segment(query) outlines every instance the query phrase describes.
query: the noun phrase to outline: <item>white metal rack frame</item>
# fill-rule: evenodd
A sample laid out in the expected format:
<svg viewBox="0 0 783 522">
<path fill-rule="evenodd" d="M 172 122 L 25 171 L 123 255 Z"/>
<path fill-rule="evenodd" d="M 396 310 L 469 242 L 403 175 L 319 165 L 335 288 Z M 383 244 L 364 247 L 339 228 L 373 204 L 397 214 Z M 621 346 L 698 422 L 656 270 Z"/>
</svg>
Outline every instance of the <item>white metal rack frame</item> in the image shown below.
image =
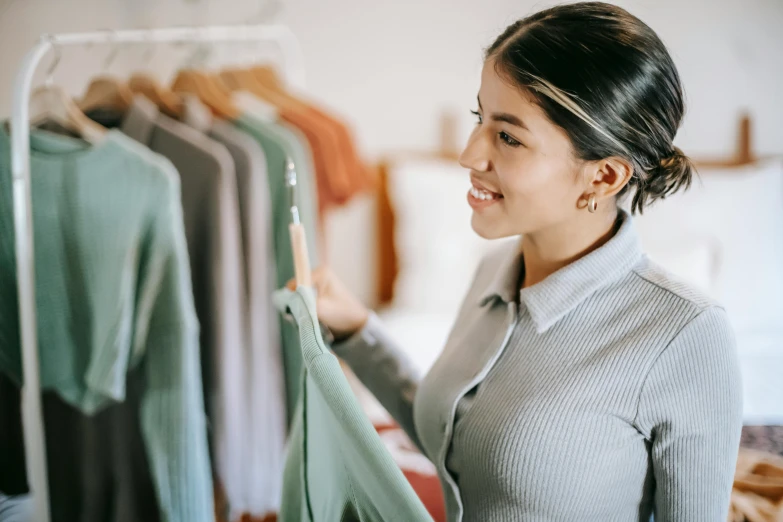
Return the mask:
<svg viewBox="0 0 783 522">
<path fill-rule="evenodd" d="M 101 44 L 122 45 L 126 44 L 189 43 L 268 42 L 278 46 L 282 56 L 285 77 L 289 85 L 303 89 L 305 80 L 303 56 L 297 39 L 288 27 L 281 25 L 244 25 L 240 26 L 225 26 L 106 31 L 44 35 L 25 57 L 15 80 L 13 93 L 11 127 L 14 219 L 24 386 L 22 392 L 22 413 L 28 481 L 33 504 L 33 521 L 50 522 L 46 460 L 40 386 L 35 293 L 32 205 L 30 182 L 29 121 L 29 106 L 33 76 L 42 59 L 51 50 L 59 47 Z"/>
</svg>

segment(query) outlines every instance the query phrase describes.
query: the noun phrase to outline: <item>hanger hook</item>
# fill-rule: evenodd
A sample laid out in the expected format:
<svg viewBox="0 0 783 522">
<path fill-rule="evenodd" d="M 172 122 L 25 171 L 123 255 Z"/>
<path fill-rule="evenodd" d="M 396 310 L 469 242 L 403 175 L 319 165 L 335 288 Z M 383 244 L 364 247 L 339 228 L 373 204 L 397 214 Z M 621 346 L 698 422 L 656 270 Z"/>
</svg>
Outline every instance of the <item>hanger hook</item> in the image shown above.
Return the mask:
<svg viewBox="0 0 783 522">
<path fill-rule="evenodd" d="M 112 64 L 113 64 L 119 52 L 119 43 L 116 30 L 109 30 L 108 41 L 113 44 L 110 52 L 105 61 L 103 66 L 104 72 L 107 72 Z"/>
<path fill-rule="evenodd" d="M 196 68 L 205 68 L 209 54 L 210 47 L 205 38 L 206 33 L 206 29 L 197 29 L 197 35 L 200 37 L 192 42 L 193 47 L 193 51 L 185 61 L 187 68 L 195 69 Z"/>
<path fill-rule="evenodd" d="M 153 41 L 150 33 L 145 37 L 146 43 L 147 48 L 143 55 L 142 59 L 145 65 L 149 63 L 152 59 L 156 51 L 157 47 Z"/>
<path fill-rule="evenodd" d="M 209 61 L 212 56 L 213 52 L 213 46 L 209 44 L 206 37 L 207 35 L 207 30 L 203 27 L 200 31 L 202 35 L 200 48 L 199 59 L 200 59 L 199 66 L 202 68 L 207 68 Z"/>
<path fill-rule="evenodd" d="M 55 38 L 51 34 L 47 34 L 43 36 L 52 46 L 54 54 L 54 58 L 46 73 L 45 85 L 48 87 L 52 85 L 54 80 L 54 73 L 60 63 L 62 56 L 61 48 L 59 44 Z"/>
</svg>

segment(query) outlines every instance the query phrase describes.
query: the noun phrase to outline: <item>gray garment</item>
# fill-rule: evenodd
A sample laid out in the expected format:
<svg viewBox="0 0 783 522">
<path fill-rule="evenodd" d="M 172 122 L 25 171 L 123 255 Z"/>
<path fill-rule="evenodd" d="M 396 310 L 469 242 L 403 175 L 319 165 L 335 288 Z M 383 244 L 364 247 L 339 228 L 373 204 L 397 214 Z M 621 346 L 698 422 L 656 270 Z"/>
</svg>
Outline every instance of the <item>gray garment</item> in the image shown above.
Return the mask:
<svg viewBox="0 0 783 522">
<path fill-rule="evenodd" d="M 142 96 L 137 96 L 119 126 L 122 132 L 170 160 L 181 176 L 181 193 L 186 237 L 190 261 L 196 310 L 200 325 L 201 357 L 207 412 L 212 424 L 211 439 L 213 449 L 225 426 L 220 415 L 244 395 L 231 379 L 242 372 L 241 356 L 247 345 L 243 322 L 243 294 L 245 286 L 242 267 L 238 199 L 233 159 L 225 147 L 186 125 L 161 114 L 154 104 Z"/>
<path fill-rule="evenodd" d="M 619 215 L 619 230 L 606 244 L 535 285 L 518 291 L 524 264 L 517 245 L 499 250 L 482 261 L 443 352 L 426 377 L 419 380 L 374 315 L 363 330 L 335 349 L 436 464 L 444 487 L 449 521 L 648 521 L 654 512 L 656 522 L 713 522 L 726 520 L 742 424 L 741 380 L 733 333 L 724 310 L 684 284 L 675 281 L 642 254 L 630 215 Z"/>
<path fill-rule="evenodd" d="M 278 315 L 272 300 L 276 274 L 275 255 L 272 231 L 272 205 L 269 188 L 266 156 L 259 143 L 229 122 L 213 118 L 208 108 L 193 95 L 184 95 L 183 122 L 204 133 L 227 148 L 234 160 L 239 199 L 244 276 L 247 283 L 244 294 L 248 347 L 244 362 L 247 396 L 245 410 L 237 403 L 232 414 L 244 417 L 245 430 L 231 436 L 234 447 L 229 450 L 236 456 L 230 468 L 223 471 L 223 484 L 234 520 L 244 513 L 259 517 L 279 511 L 282 492 L 282 477 L 287 426 L 285 380 Z"/>
<path fill-rule="evenodd" d="M 144 442 L 139 414 L 146 386 L 143 369 L 135 368 L 128 373 L 125 385 L 126 397 L 123 402 L 110 404 L 95 414 L 88 416 L 66 402 L 54 391 L 45 391 L 41 397 L 45 427 L 51 522 L 155 522 L 161 519 L 161 512 Z M 0 475 L 0 492 L 18 495 L 28 492 L 20 408 L 20 391 L 7 376 L 0 373 L 0 452 L 2 465 Z"/>
</svg>

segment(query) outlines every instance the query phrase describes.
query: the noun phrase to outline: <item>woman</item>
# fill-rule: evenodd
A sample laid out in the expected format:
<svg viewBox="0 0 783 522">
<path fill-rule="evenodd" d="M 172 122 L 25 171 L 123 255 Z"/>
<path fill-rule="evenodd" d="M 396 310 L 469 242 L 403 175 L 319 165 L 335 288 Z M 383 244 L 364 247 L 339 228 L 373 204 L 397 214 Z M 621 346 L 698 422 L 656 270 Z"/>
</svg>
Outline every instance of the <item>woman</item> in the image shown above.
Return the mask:
<svg viewBox="0 0 783 522">
<path fill-rule="evenodd" d="M 672 143 L 684 113 L 683 94 L 677 70 L 663 43 L 648 26 L 621 8 L 599 2 L 553 7 L 512 24 L 487 51 L 478 95 L 477 124 L 459 161 L 471 174 L 472 228 L 485 239 L 522 235 L 521 243 L 487 256 L 479 267 L 442 355 L 421 380 L 383 329 L 378 318 L 351 296 L 328 269 L 315 272 L 319 318 L 341 340 L 333 347 L 436 465 L 443 484 L 449 521 L 649 521 L 716 522 L 726 519 L 741 428 L 741 385 L 732 330 L 723 309 L 698 292 L 674 280 L 642 255 L 630 216 L 618 207 L 617 199 L 631 191 L 633 213 L 691 183 L 692 164 Z"/>
</svg>

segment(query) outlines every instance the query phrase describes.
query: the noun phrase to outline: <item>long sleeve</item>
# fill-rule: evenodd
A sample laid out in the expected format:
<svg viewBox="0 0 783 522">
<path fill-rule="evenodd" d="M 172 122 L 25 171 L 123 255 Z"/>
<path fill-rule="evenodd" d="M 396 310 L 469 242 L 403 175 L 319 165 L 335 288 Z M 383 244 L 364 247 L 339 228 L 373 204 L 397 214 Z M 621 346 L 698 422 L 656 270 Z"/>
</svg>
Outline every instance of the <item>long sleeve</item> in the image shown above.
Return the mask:
<svg viewBox="0 0 783 522">
<path fill-rule="evenodd" d="M 374 395 L 400 425 L 416 445 L 422 447 L 414 427 L 413 404 L 420 379 L 420 376 L 410 361 L 385 330 L 381 321 L 375 313 L 371 313 L 365 326 L 346 340 L 334 344 L 332 348 L 335 353 L 347 362 L 359 379 Z"/>
<path fill-rule="evenodd" d="M 741 380 L 734 337 L 728 318 L 722 308 L 712 307 L 702 312 L 687 324 L 658 358 L 647 377 L 641 392 L 636 426 L 651 442 L 652 463 L 656 483 L 654 505 L 655 522 L 710 522 L 726 520 L 739 445 L 742 422 Z"/>
<path fill-rule="evenodd" d="M 140 416 L 143 435 L 162 513 L 162 519 L 171 522 L 206 522 L 214 519 L 212 480 L 206 434 L 206 419 L 204 410 L 199 351 L 199 328 L 194 307 L 178 182 L 175 174 L 168 176 L 168 190 L 162 191 L 157 214 L 150 226 L 150 239 L 143 254 L 146 259 L 141 268 L 144 275 L 140 283 L 137 333 L 143 341 L 143 363 L 146 379 L 146 388 L 142 401 Z M 148 328 L 144 335 L 145 324 Z"/>
</svg>

